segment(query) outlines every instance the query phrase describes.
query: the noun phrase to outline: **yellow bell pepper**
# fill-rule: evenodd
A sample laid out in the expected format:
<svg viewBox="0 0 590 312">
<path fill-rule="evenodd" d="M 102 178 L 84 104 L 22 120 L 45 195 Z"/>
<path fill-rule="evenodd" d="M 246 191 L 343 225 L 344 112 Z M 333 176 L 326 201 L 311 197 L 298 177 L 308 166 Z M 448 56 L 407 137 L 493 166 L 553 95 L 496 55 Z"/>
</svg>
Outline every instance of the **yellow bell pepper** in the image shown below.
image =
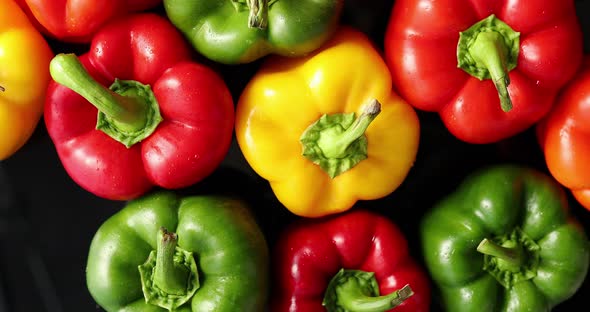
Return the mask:
<svg viewBox="0 0 590 312">
<path fill-rule="evenodd" d="M 45 38 L 40 34 L 14 0 L 0 0 L 0 160 L 4 160 L 12 155 L 26 143 L 34 131 L 42 115 L 46 91 L 50 79 L 49 68 L 49 63 L 54 55 Z"/>
<path fill-rule="evenodd" d="M 332 38 L 319 49 L 306 57 L 292 58 L 277 56 L 268 57 L 242 91 L 236 109 L 236 135 L 239 146 L 246 160 L 254 171 L 269 182 L 276 197 L 292 213 L 305 217 L 320 217 L 348 210 L 359 200 L 369 200 L 381 198 L 390 194 L 403 182 L 415 160 L 419 142 L 419 120 L 413 108 L 392 91 L 392 84 L 389 71 L 380 54 L 365 34 L 343 25 Z"/>
</svg>

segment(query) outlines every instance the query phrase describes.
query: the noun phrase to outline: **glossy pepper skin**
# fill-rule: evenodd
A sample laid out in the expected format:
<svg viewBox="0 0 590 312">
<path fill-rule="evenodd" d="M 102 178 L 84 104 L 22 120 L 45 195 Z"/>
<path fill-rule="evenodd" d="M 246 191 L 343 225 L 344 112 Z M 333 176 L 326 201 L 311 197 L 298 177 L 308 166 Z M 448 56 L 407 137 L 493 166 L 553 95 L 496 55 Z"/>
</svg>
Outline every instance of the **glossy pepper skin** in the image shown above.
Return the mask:
<svg viewBox="0 0 590 312">
<path fill-rule="evenodd" d="M 348 210 L 359 199 L 369 200 L 383 197 L 394 191 L 406 177 L 416 157 L 419 138 L 419 121 L 413 108 L 392 92 L 389 72 L 379 53 L 364 34 L 351 28 L 343 26 L 330 41 L 310 55 L 300 58 L 271 57 L 265 61 L 243 90 L 236 111 L 236 136 L 241 151 L 252 168 L 262 177 L 269 181 L 275 195 L 286 208 L 295 214 L 307 217 L 319 217 Z"/>
<path fill-rule="evenodd" d="M 573 0 L 559 1 L 532 0 L 500 1 L 474 0 L 449 0 L 443 1 L 401 0 L 394 3 L 385 37 L 385 56 L 392 73 L 394 87 L 404 99 L 417 109 L 438 113 L 447 128 L 455 137 L 466 142 L 478 144 L 493 143 L 512 136 L 523 131 L 538 122 L 550 109 L 558 92 L 573 76 L 581 63 L 583 51 L 583 39 Z"/>
<path fill-rule="evenodd" d="M 227 64 L 249 63 L 269 54 L 276 54 L 294 57 L 302 56 L 316 49 L 332 36 L 338 25 L 344 1 L 340 0 L 216 0 L 164 0 L 164 7 L 168 17 L 184 34 L 200 54 L 216 62 Z"/>
<path fill-rule="evenodd" d="M 45 108 L 45 123 L 63 166 L 73 180 L 86 190 L 100 197 L 115 200 L 128 200 L 142 195 L 154 186 L 170 189 L 182 188 L 197 183 L 214 171 L 226 155 L 233 135 L 234 112 L 233 100 L 225 83 L 216 72 L 191 60 L 191 49 L 178 31 L 164 18 L 154 14 L 142 13 L 114 21 L 103 28 L 93 39 L 89 52 L 81 56 L 79 63 L 73 55 L 58 55 L 51 63 L 52 81 L 49 86 Z"/>
<path fill-rule="evenodd" d="M 567 199 L 561 186 L 549 176 L 531 168 L 508 165 L 496 165 L 473 173 L 452 193 L 442 200 L 423 217 L 420 230 L 425 263 L 441 295 L 446 311 L 548 311 L 574 294 L 582 284 L 588 271 L 590 252 L 590 244 L 582 227 L 570 214 Z"/>
<path fill-rule="evenodd" d="M 219 312 L 234 311 L 237 307 L 246 312 L 262 312 L 266 306 L 268 295 L 268 279 L 269 251 L 264 237 L 248 207 L 240 200 L 227 197 L 204 195 L 181 196 L 169 191 L 158 191 L 131 201 L 121 210 L 105 221 L 98 229 L 92 240 L 89 251 L 86 272 L 87 287 L 95 301 L 107 311 L 146 312 L 168 311 L 189 312 L 215 311 Z"/>
<path fill-rule="evenodd" d="M 163 1 L 161 0 L 51 0 L 18 0 L 27 6 L 31 16 L 35 18 L 43 33 L 62 41 L 67 42 L 86 43 L 90 42 L 97 30 L 111 20 L 130 13 L 144 11 L 155 7 Z"/>
<path fill-rule="evenodd" d="M 590 57 L 586 56 L 578 74 L 561 92 L 552 110 L 536 127 L 537 137 L 544 155 L 548 169 L 553 177 L 563 185 L 569 189 L 581 205 L 590 211 L 590 130 L 589 126 L 590 122 L 590 82 Z"/>
<path fill-rule="evenodd" d="M 20 149 L 29 139 L 36 127 L 43 113 L 43 107 L 47 86 L 50 80 L 48 67 L 53 53 L 46 41 L 30 22 L 25 14 L 13 0 L 0 0 L 0 132 L 3 136 L 0 140 L 0 160 L 7 159 Z"/>
<path fill-rule="evenodd" d="M 407 240 L 396 224 L 384 216 L 365 209 L 354 209 L 343 213 L 322 218 L 300 219 L 289 225 L 281 233 L 272 251 L 274 284 L 270 310 L 275 312 L 290 311 L 314 312 L 333 311 L 337 308 L 344 309 L 339 311 L 371 312 L 386 311 L 410 311 L 415 312 L 428 311 L 430 303 L 430 285 L 425 269 L 416 262 L 410 254 Z M 377 283 L 376 294 L 366 287 L 364 295 L 357 293 L 360 285 L 364 286 L 366 274 Z M 331 289 L 333 276 L 340 277 L 340 269 L 353 273 L 345 278 L 341 278 L 335 289 Z M 413 293 L 408 298 L 396 291 L 401 289 L 408 284 Z M 389 305 L 396 296 L 403 302 L 396 307 Z M 363 304 L 371 303 L 372 309 L 363 309 Z"/>
</svg>

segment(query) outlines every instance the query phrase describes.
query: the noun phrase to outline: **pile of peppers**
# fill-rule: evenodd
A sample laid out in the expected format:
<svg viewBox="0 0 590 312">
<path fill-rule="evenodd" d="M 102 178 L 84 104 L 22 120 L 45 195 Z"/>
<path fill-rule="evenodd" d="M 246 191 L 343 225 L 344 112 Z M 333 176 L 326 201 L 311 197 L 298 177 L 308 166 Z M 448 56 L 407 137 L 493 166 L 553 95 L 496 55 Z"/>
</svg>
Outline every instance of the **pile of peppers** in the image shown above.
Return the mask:
<svg viewBox="0 0 590 312">
<path fill-rule="evenodd" d="M 590 213 L 590 100 L 590 53 L 585 55 L 582 29 L 574 1 L 518 0 L 400 0 L 363 8 L 391 7 L 377 41 L 346 15 L 367 3 L 338 0 L 170 0 L 96 1 L 0 0 L 0 162 L 18 155 L 36 130 L 45 131 L 63 170 L 76 185 L 89 195 L 120 204 L 120 210 L 99 224 L 89 245 L 84 279 L 93 301 L 105 311 L 383 312 L 388 311 L 549 311 L 576 295 L 586 281 L 590 263 L 590 240 L 576 213 Z M 460 177 L 460 185 L 449 185 L 443 195 L 423 189 L 420 196 L 438 196 L 429 207 L 415 207 L 416 231 L 408 229 L 396 198 L 409 188 L 421 155 L 424 121 L 432 115 L 439 117 L 444 134 L 466 146 L 493 146 L 532 131 L 545 168 L 512 163 L 494 164 Z M 237 195 L 205 193 L 199 189 L 208 178 L 222 168 L 232 153 L 239 153 L 243 163 L 275 201 L 262 208 Z M 252 69 L 246 83 L 235 85 L 226 70 Z M 288 216 L 281 220 L 259 216 L 273 208 Z"/>
</svg>

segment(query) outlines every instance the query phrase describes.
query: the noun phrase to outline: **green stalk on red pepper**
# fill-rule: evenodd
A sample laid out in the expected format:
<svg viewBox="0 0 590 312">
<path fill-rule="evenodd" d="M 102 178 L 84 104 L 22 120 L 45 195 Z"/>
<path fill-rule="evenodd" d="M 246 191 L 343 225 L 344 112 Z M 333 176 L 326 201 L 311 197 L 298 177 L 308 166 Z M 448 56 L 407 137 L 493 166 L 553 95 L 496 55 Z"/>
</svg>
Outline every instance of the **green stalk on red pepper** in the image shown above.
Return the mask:
<svg viewBox="0 0 590 312">
<path fill-rule="evenodd" d="M 396 0 L 392 7 L 391 14 L 384 38 L 384 56 L 390 68 L 394 88 L 412 107 L 429 112 L 437 112 L 449 132 L 462 141 L 475 144 L 494 143 L 513 136 L 526 130 L 546 115 L 552 107 L 556 94 L 573 77 L 581 63 L 583 52 L 583 36 L 573 0 L 557 1 L 535 0 L 448 0 L 444 1 L 426 0 Z"/>
<path fill-rule="evenodd" d="M 570 216 L 566 194 L 561 186 L 548 176 L 532 168 L 506 165 L 500 165 L 483 169 L 469 177 L 451 194 L 442 200 L 423 217 L 420 230 L 425 263 L 440 292 L 446 311 L 547 311 L 574 295 L 582 284 L 588 271 L 590 255 L 590 244 L 584 231 L 577 221 Z"/>
<path fill-rule="evenodd" d="M 192 49 L 173 25 L 163 17 L 153 13 L 130 14 L 109 22 L 96 33 L 87 52 L 79 56 L 72 54 L 58 54 L 51 62 L 49 68 L 52 78 L 47 89 L 44 113 L 45 126 L 62 164 L 70 177 L 81 187 L 97 196 L 112 200 L 128 200 L 139 197 L 155 186 L 167 189 L 177 189 L 189 186 L 201 181 L 215 170 L 227 154 L 231 143 L 234 124 L 234 106 L 230 91 L 224 80 L 217 72 L 191 59 Z"/>
<path fill-rule="evenodd" d="M 273 249 L 273 292 L 270 302 L 270 311 L 275 312 L 427 312 L 430 305 L 430 284 L 424 268 L 412 258 L 409 245 L 404 234 L 396 224 L 386 217 L 365 209 L 356 209 L 322 218 L 304 218 L 292 223 L 282 231 Z"/>
<path fill-rule="evenodd" d="M 86 271 L 87 287 L 95 301 L 107 311 L 145 312 L 168 311 L 184 312 L 199 311 L 237 311 L 263 311 L 266 306 L 268 287 L 268 249 L 265 239 L 252 214 L 241 201 L 219 196 L 195 196 L 181 197 L 169 191 L 160 191 L 130 201 L 127 206 L 104 222 L 97 231 L 90 246 Z"/>
</svg>

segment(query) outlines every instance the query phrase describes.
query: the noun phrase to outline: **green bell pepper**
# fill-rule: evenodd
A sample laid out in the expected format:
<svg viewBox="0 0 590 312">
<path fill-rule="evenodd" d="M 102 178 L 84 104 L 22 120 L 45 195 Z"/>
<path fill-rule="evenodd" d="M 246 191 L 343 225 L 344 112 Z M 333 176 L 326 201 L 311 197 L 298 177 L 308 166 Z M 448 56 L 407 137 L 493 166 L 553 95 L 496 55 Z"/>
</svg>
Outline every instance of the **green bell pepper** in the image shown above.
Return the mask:
<svg viewBox="0 0 590 312">
<path fill-rule="evenodd" d="M 268 300 L 269 266 L 267 243 L 260 228 L 244 203 L 238 200 L 219 196 L 194 196 L 182 197 L 167 190 L 146 195 L 130 202 L 121 210 L 105 221 L 97 231 L 90 245 L 86 271 L 87 288 L 97 304 L 107 311 L 143 312 L 162 311 L 234 311 L 239 306 L 241 311 L 264 311 Z"/>
<path fill-rule="evenodd" d="M 343 7 L 343 0 L 164 0 L 164 9 L 169 19 L 188 39 L 196 50 L 205 57 L 218 63 L 231 64 L 248 63 L 270 54 L 276 54 L 295 57 L 304 55 L 320 47 L 333 33 L 338 26 Z"/>
<path fill-rule="evenodd" d="M 507 165 L 499 165 L 483 169 L 466 178 L 456 191 L 444 198 L 423 216 L 420 227 L 422 250 L 426 265 L 441 295 L 442 303 L 447 311 L 548 311 L 574 294 L 582 284 L 588 271 L 590 252 L 590 245 L 582 226 L 570 216 L 566 194 L 560 186 L 546 175 L 532 168 Z"/>
</svg>

